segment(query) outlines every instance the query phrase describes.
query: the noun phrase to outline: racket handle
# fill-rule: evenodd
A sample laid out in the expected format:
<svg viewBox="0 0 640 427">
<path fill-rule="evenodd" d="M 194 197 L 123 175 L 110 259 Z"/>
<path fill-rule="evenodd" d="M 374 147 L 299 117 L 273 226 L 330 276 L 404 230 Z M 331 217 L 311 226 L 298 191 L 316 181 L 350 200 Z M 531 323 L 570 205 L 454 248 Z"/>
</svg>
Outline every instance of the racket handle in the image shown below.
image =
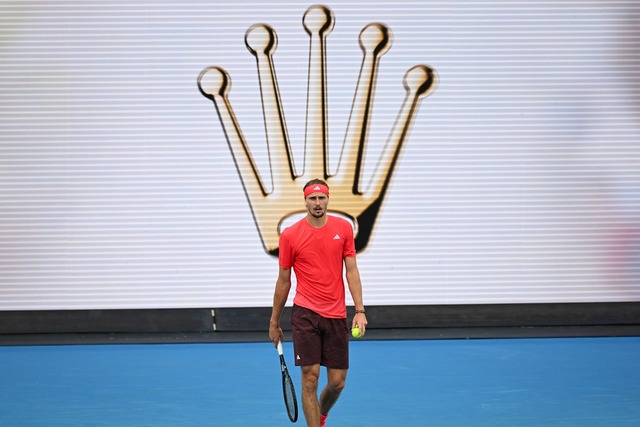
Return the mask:
<svg viewBox="0 0 640 427">
<path fill-rule="evenodd" d="M 278 354 L 282 356 L 283 354 L 283 350 L 282 341 L 278 341 L 277 349 L 278 353 Z"/>
</svg>

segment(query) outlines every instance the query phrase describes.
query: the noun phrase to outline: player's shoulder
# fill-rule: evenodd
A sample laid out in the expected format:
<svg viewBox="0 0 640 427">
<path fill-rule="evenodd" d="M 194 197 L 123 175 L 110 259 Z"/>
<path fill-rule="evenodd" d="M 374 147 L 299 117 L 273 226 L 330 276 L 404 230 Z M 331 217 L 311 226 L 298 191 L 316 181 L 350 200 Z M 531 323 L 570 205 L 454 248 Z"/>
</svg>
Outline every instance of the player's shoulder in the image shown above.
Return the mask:
<svg viewBox="0 0 640 427">
<path fill-rule="evenodd" d="M 287 234 L 295 233 L 299 228 L 304 226 L 304 222 L 306 222 L 306 218 L 303 218 L 286 227 L 281 231 L 281 235 L 289 235 Z"/>
<path fill-rule="evenodd" d="M 342 217 L 334 215 L 328 215 L 328 223 L 333 227 L 347 228 L 352 229 L 353 227 L 352 223 L 346 219 Z"/>
</svg>

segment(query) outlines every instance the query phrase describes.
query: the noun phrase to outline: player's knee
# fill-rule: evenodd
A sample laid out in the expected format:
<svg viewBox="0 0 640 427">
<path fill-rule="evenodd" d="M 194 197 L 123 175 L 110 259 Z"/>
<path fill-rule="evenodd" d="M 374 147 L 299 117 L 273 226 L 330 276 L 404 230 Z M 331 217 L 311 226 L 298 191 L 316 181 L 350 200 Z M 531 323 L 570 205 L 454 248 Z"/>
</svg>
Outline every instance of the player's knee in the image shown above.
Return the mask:
<svg viewBox="0 0 640 427">
<path fill-rule="evenodd" d="M 335 392 L 339 393 L 343 390 L 346 383 L 345 379 L 341 381 L 332 381 L 329 383 L 329 387 Z"/>
<path fill-rule="evenodd" d="M 332 378 L 329 382 L 329 386 L 333 392 L 338 393 L 339 393 L 345 388 L 346 382 L 346 378 Z"/>
<path fill-rule="evenodd" d="M 317 390 L 319 377 L 319 373 L 314 370 L 309 370 L 307 371 L 303 371 L 302 376 L 302 384 L 303 388 L 307 391 L 313 391 Z"/>
</svg>

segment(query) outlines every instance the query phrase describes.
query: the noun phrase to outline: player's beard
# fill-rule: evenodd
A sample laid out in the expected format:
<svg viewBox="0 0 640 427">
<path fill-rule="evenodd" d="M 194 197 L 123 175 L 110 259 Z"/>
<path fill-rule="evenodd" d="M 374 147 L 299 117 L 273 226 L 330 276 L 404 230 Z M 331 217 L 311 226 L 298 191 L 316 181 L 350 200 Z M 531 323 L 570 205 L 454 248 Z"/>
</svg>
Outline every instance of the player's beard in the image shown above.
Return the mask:
<svg viewBox="0 0 640 427">
<path fill-rule="evenodd" d="M 318 209 L 314 208 L 316 207 L 311 207 L 309 210 L 309 212 L 313 217 L 318 219 L 323 218 L 326 214 L 326 208 L 321 207 Z"/>
</svg>

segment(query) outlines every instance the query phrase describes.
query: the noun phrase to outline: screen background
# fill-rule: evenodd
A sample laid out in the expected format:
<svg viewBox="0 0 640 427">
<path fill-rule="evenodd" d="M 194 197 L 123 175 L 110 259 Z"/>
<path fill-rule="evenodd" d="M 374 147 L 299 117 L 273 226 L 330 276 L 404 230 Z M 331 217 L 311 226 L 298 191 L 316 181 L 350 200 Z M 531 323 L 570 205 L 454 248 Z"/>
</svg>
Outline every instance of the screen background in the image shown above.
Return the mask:
<svg viewBox="0 0 640 427">
<path fill-rule="evenodd" d="M 364 176 L 367 184 L 404 96 L 402 76 L 414 64 L 429 64 L 439 73 L 439 88 L 422 102 L 367 250 L 357 256 L 368 305 L 640 301 L 640 45 L 639 6 L 633 1 L 589 1 L 395 2 L 385 5 L 353 1 L 329 3 L 337 22 L 327 41 L 330 161 L 336 168 L 362 57 L 357 41 L 360 30 L 369 22 L 384 22 L 393 32 L 393 47 L 381 60 Z M 303 164 L 308 41 L 300 20 L 309 4 L 283 1 L 271 5 L 240 0 L 228 3 L 207 1 L 19 1 L 0 4 L 0 310 L 198 307 L 270 307 L 278 261 L 265 253 L 213 105 L 199 93 L 195 80 L 203 67 L 223 66 L 232 77 L 231 102 L 263 176 L 268 178 L 268 162 L 255 61 L 244 45 L 244 32 L 255 23 L 266 22 L 277 30 L 278 46 L 274 59 L 290 137 L 298 166 Z"/>
</svg>

